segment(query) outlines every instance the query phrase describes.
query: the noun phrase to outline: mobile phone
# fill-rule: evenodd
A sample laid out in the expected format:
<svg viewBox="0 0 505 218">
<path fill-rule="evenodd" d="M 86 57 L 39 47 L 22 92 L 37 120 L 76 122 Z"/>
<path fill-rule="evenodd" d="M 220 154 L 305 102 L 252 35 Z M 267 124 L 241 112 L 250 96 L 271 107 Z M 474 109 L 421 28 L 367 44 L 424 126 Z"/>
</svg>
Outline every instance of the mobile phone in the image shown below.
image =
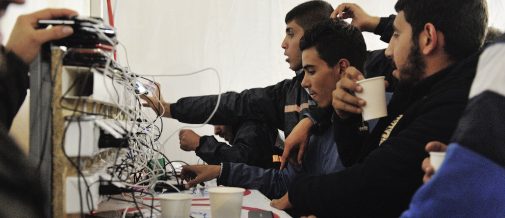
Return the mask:
<svg viewBox="0 0 505 218">
<path fill-rule="evenodd" d="M 40 20 L 38 21 L 38 25 L 41 27 L 46 27 L 50 25 L 72 25 L 76 24 L 75 20 L 71 20 L 67 19 L 68 20 L 62 19 L 59 19 L 55 20 Z"/>
<path fill-rule="evenodd" d="M 137 81 L 135 83 L 135 93 L 140 95 L 141 94 L 148 94 L 149 91 L 148 90 L 141 82 Z"/>
<path fill-rule="evenodd" d="M 273 218 L 273 213 L 271 211 L 259 210 L 252 210 L 248 212 L 248 218 Z"/>
<path fill-rule="evenodd" d="M 106 46 L 110 48 L 118 44 L 114 28 L 104 23 L 101 18 L 89 17 L 60 17 L 62 18 L 38 20 L 38 28 L 45 28 L 49 26 L 63 25 L 67 25 L 72 27 L 74 31 L 73 35 L 51 42 L 55 45 L 60 46 L 65 46 L 75 48 L 97 48 L 97 45 Z"/>
</svg>

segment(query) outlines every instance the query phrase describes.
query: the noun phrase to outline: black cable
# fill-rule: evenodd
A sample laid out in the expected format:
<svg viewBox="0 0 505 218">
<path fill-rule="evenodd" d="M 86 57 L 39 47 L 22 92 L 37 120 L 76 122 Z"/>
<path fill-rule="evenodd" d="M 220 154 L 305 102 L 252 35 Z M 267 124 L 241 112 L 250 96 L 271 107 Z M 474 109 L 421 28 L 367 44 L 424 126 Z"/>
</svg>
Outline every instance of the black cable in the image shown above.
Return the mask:
<svg viewBox="0 0 505 218">
<path fill-rule="evenodd" d="M 77 165 L 77 170 L 80 170 L 80 159 L 81 151 L 80 153 L 81 145 L 82 130 L 81 127 L 80 119 L 79 117 L 77 122 L 79 133 L 78 140 L 78 146 Z M 79 197 L 80 211 L 81 217 L 85 218 L 84 217 L 83 206 L 82 198 L 81 185 L 80 178 L 80 174 L 79 172 L 77 178 Z M 83 177 L 84 180 L 87 180 L 85 179 L 87 178 Z M 89 206 L 88 204 L 88 208 L 89 210 Z M 89 186 L 88 189 L 89 191 Z"/>
<path fill-rule="evenodd" d="M 82 176 L 83 178 L 84 183 L 86 187 L 86 199 L 87 203 L 89 203 L 88 198 L 92 199 L 91 200 L 91 205 L 94 205 L 92 197 L 90 190 L 90 187 L 87 182 L 83 173 L 80 168 L 80 158 L 81 142 L 81 138 L 82 132 L 80 124 L 80 119 L 81 118 L 76 116 L 77 107 L 80 105 L 80 101 L 85 99 L 83 99 L 79 98 L 71 115 L 69 123 L 65 126 L 64 131 L 62 138 L 62 150 L 64 155 L 74 167 L 76 170 L 78 174 L 77 178 L 79 193 L 79 199 L 81 206 L 81 216 L 84 217 L 83 215 L 82 196 L 80 185 L 79 176 Z M 70 123 L 77 117 L 78 127 L 79 129 L 78 156 L 77 158 L 78 164 L 74 163 L 74 161 L 70 158 L 66 152 L 65 145 L 65 139 Z M 84 84 L 86 83 L 89 77 L 89 75 L 85 77 L 84 78 Z M 91 211 L 92 207 L 93 206 L 87 205 L 89 210 Z M 80 90 L 81 92 L 84 90 Z"/>
<path fill-rule="evenodd" d="M 144 218 L 143 213 L 141 211 L 140 207 L 139 207 L 135 197 L 135 194 L 134 193 L 136 192 L 132 192 L 132 196 L 133 202 L 135 205 L 137 209 L 140 213 L 141 217 Z M 152 217 L 152 214 L 151 215 Z"/>
</svg>

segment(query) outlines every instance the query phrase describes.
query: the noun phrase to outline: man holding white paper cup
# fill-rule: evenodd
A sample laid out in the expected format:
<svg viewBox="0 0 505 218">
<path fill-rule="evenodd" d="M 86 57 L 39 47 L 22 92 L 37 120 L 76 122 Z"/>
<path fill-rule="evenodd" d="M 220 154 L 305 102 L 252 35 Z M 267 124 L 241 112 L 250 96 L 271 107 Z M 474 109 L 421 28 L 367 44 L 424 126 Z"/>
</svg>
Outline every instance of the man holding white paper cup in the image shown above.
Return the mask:
<svg viewBox="0 0 505 218">
<path fill-rule="evenodd" d="M 426 145 L 426 151 L 446 150 L 445 160 L 442 165 L 435 173 L 432 178 L 433 168 L 427 158 L 423 163 L 423 169 L 425 173 L 425 180 L 429 179 L 416 193 L 413 197 L 408 210 L 403 213 L 401 217 L 499 217 L 505 214 L 505 172 L 505 137 L 503 133 L 505 129 L 505 115 L 503 111 L 505 107 L 505 80 L 503 56 L 505 55 L 505 35 L 503 35 L 485 50 L 480 57 L 477 72 L 469 96 L 469 102 L 451 139 L 451 144 L 447 145 L 436 142 L 431 142 Z"/>
<path fill-rule="evenodd" d="M 467 98 L 476 69 L 479 50 L 482 46 L 487 25 L 487 6 L 485 0 L 399 0 L 394 7 L 398 13 L 393 23 L 394 33 L 385 54 L 391 58 L 396 67 L 393 74 L 400 81 L 388 106 L 388 115 L 380 119 L 373 131 L 369 134 L 363 143 L 345 134 L 336 135 L 336 143 L 342 148 L 364 147 L 356 164 L 339 172 L 321 176 L 300 176 L 292 182 L 289 191 L 289 201 L 280 208 L 294 208 L 319 217 L 397 217 L 406 209 L 414 193 L 422 184 L 423 172 L 420 166 L 423 159 L 428 155 L 424 148 L 427 143 L 434 140 L 448 142 L 467 103 Z M 338 83 L 333 95 L 332 105 L 340 117 L 335 122 L 340 123 L 338 132 L 360 131 L 359 124 L 352 122 L 352 117 L 360 116 L 364 106 L 371 103 L 354 95 L 362 92 L 365 88 L 356 82 L 365 79 L 362 73 L 355 68 L 349 67 Z M 354 6 L 345 6 L 337 8 L 337 14 L 353 14 Z"/>
<path fill-rule="evenodd" d="M 429 152 L 430 156 L 424 159 L 422 163 L 422 169 L 424 172 L 423 181 L 424 183 L 428 182 L 431 178 L 431 177 L 440 167 L 442 163 L 445 158 L 445 152 L 447 149 L 447 145 L 438 141 L 432 141 L 427 144 L 425 148 L 427 152 Z"/>
</svg>

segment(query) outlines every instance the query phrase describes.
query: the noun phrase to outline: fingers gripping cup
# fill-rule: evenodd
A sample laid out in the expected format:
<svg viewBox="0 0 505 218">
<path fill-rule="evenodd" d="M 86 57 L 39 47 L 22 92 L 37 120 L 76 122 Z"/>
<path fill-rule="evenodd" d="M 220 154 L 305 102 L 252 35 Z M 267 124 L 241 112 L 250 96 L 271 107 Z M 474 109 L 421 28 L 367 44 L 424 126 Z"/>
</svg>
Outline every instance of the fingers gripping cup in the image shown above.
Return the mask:
<svg viewBox="0 0 505 218">
<path fill-rule="evenodd" d="M 162 213 L 162 218 L 188 218 L 190 215 L 191 202 L 192 200 L 192 195 L 183 193 L 171 193 L 167 194 L 163 194 L 158 196 L 160 202 Z"/>
<path fill-rule="evenodd" d="M 385 90 L 384 76 L 378 76 L 380 77 L 375 77 L 358 81 L 357 82 L 363 89 L 361 93 L 355 93 L 357 97 L 358 97 L 366 101 L 366 105 L 362 109 L 362 116 L 364 121 L 372 120 L 375 119 L 387 116 L 387 110 Z"/>
<path fill-rule="evenodd" d="M 241 213 L 243 196 L 245 189 L 241 188 L 231 187 L 216 187 L 208 189 L 210 199 L 211 211 L 211 216 L 219 218 L 219 217 L 228 218 L 237 218 L 241 217 Z"/>
</svg>

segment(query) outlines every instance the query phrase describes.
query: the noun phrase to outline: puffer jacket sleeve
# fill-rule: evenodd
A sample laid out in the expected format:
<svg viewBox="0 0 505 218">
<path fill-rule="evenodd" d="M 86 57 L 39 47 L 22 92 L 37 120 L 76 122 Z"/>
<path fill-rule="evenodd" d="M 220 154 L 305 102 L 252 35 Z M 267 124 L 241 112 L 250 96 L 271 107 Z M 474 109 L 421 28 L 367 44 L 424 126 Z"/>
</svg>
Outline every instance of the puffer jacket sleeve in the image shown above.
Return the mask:
<svg viewBox="0 0 505 218">
<path fill-rule="evenodd" d="M 199 147 L 195 150 L 196 154 L 206 162 L 210 164 L 217 164 L 223 162 L 245 163 L 251 165 L 266 168 L 272 167 L 272 147 L 274 146 L 277 136 L 277 130 L 258 122 L 252 121 L 248 121 L 239 125 L 231 145 L 226 143 L 217 141 L 214 136 L 205 136 L 201 137 Z"/>
<path fill-rule="evenodd" d="M 287 79 L 274 85 L 263 88 L 248 89 L 239 93 L 235 92 L 226 92 L 221 95 L 220 103 L 217 111 L 209 122 L 209 124 L 228 125 L 235 125 L 245 120 L 257 120 L 268 124 L 273 127 L 284 130 L 284 109 L 287 87 L 291 84 L 291 80 Z M 207 96 L 188 97 L 179 99 L 176 103 L 171 104 L 170 108 L 172 117 L 182 122 L 195 124 L 204 122 L 211 114 L 215 107 L 218 100 L 218 95 L 205 95 Z"/>
<path fill-rule="evenodd" d="M 294 168 L 292 165 L 288 165 L 286 169 L 282 170 L 274 169 L 265 169 L 240 163 L 224 163 L 223 162 L 221 176 L 217 179 L 218 185 L 232 186 L 253 189 L 257 189 L 267 197 L 271 199 L 276 199 L 282 197 L 287 191 L 292 178 L 299 174 L 301 169 Z"/>
</svg>

